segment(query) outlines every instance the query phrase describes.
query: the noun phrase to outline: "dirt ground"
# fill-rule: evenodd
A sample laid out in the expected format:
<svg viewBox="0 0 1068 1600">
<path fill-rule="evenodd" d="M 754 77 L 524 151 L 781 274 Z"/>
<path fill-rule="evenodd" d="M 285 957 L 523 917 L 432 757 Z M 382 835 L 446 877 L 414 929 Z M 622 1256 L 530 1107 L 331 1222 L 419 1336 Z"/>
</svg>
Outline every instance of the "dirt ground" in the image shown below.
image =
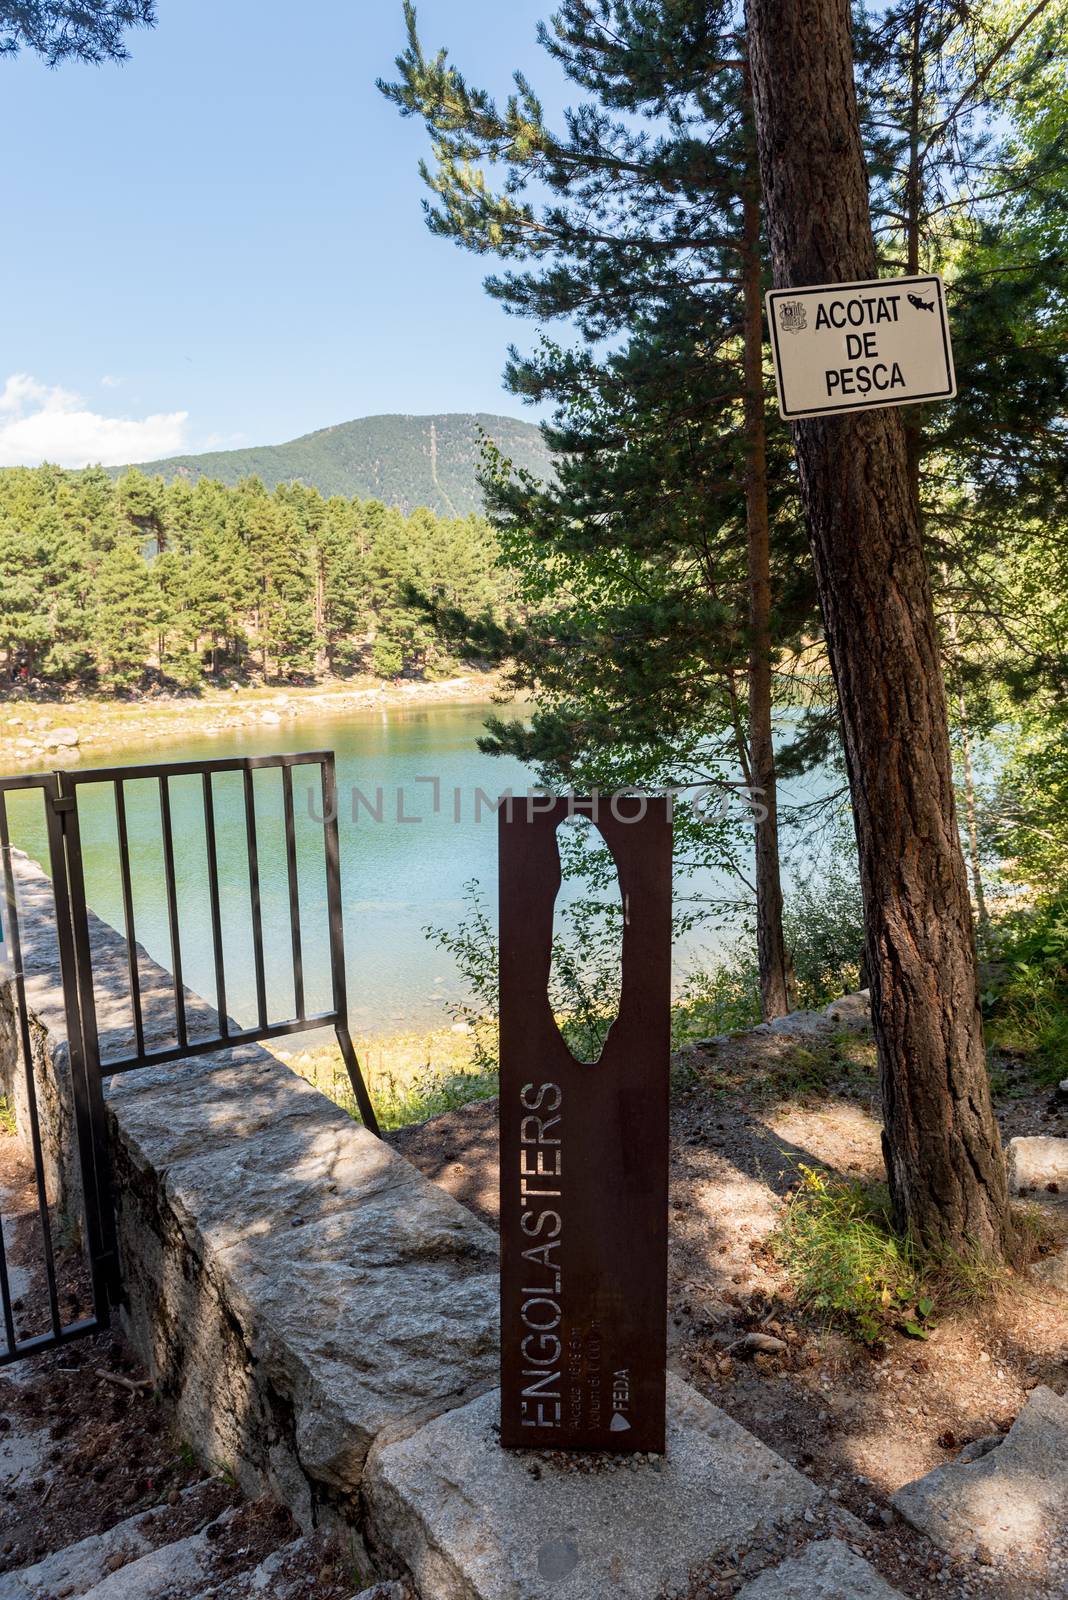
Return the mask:
<svg viewBox="0 0 1068 1600">
<path fill-rule="evenodd" d="M 797 1041 L 765 1034 L 677 1057 L 672 1129 L 669 1294 L 670 1366 L 820 1485 L 869 1527 L 868 1557 L 902 1593 L 917 1597 L 984 1595 L 1009 1600 L 1068 1594 L 1062 1577 L 1049 1574 L 1042 1551 L 1013 1572 L 948 1559 L 896 1517 L 888 1502 L 897 1488 L 956 1456 L 967 1442 L 1009 1428 L 1033 1387 L 1043 1383 L 1064 1394 L 1068 1382 L 1068 1298 L 1016 1276 L 991 1304 L 939 1316 L 928 1340 L 921 1343 L 894 1332 L 873 1349 L 805 1315 L 766 1243 L 802 1162 L 862 1181 L 882 1178 L 873 1046 L 865 1038 L 838 1039 L 830 1048 L 800 1049 Z M 497 1224 L 497 1102 L 483 1101 L 389 1136 L 396 1149 L 491 1224 Z M 997 1110 L 1004 1135 L 1068 1134 L 1068 1114 L 1052 1110 L 1050 1092 L 1031 1089 L 1021 1068 L 1004 1062 Z M 783 1338 L 786 1356 L 743 1358 L 736 1342 L 755 1330 Z M 733 1594 L 742 1582 L 740 1575 L 710 1593 Z"/>
<path fill-rule="evenodd" d="M 266 1497 L 252 1502 L 242 1496 L 224 1470 L 205 1472 L 174 1428 L 170 1411 L 117 1331 L 92 1334 L 0 1370 L 0 1574 L 16 1570 L 127 1519 L 153 1513 L 140 1527 L 156 1546 L 166 1545 L 205 1529 L 213 1543 L 211 1578 L 225 1595 L 236 1578 L 297 1538 L 299 1532 L 287 1510 Z M 43 1331 L 44 1278 L 33 1168 L 21 1144 L 9 1131 L 0 1133 L 0 1178 L 6 1251 L 18 1337 Z M 346 1600 L 360 1586 L 341 1547 L 325 1537 L 300 1552 L 300 1569 L 278 1574 L 304 1586 L 285 1589 L 291 1600 Z M 88 1278 L 75 1243 L 57 1228 L 55 1240 L 59 1298 L 64 1326 L 90 1311 Z"/>
<path fill-rule="evenodd" d="M 671 1367 L 818 1483 L 867 1526 L 864 1553 L 904 1595 L 1064 1600 L 1065 1583 L 1043 1576 L 1040 1551 L 1030 1572 L 950 1561 L 893 1515 L 890 1494 L 980 1437 L 1008 1428 L 1037 1383 L 1065 1392 L 1068 1381 L 1068 1299 L 1017 1277 L 993 1304 L 941 1316 L 923 1345 L 894 1333 L 872 1350 L 804 1315 L 766 1242 L 802 1162 L 864 1180 L 881 1176 L 872 1047 L 863 1039 L 838 1040 L 829 1051 L 800 1049 L 796 1041 L 764 1035 L 676 1059 L 671 1166 L 670 1357 Z M 103 1332 L 0 1372 L 0 1573 L 158 1507 L 160 1543 L 217 1524 L 220 1593 L 297 1534 L 286 1512 L 269 1501 L 246 1502 L 223 1472 L 205 1473 L 173 1428 L 168 1408 L 119 1336 Z M 427 1174 L 492 1224 L 497 1220 L 496 1102 L 480 1102 L 391 1135 L 391 1142 Z M 20 1321 L 39 1298 L 35 1204 L 30 1164 L 12 1135 L 0 1133 L 0 1186 Z M 1068 1113 L 1052 1110 L 1050 1092 L 1033 1090 L 1021 1065 L 1001 1063 L 998 1111 L 1004 1134 L 1068 1134 Z M 345 1600 L 358 1587 L 340 1550 L 324 1543 L 311 1562 L 302 1554 L 305 1600 Z M 65 1318 L 88 1308 L 87 1284 L 75 1249 L 59 1239 L 60 1283 Z M 770 1332 L 788 1345 L 785 1356 L 744 1358 L 736 1342 L 752 1331 Z M 702 1596 L 734 1595 L 745 1577 L 727 1568 L 711 1576 Z"/>
</svg>

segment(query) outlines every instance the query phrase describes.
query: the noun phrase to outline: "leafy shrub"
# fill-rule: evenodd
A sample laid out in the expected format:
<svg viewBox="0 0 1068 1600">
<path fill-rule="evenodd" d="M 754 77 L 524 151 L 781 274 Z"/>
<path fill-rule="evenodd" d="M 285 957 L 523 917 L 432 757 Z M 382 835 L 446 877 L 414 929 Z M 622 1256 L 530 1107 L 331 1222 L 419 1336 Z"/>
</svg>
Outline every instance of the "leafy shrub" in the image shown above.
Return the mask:
<svg viewBox="0 0 1068 1600">
<path fill-rule="evenodd" d="M 989 1041 L 994 1047 L 1021 1053 L 1034 1059 L 1038 1081 L 1052 1083 L 1068 1075 L 1068 898 L 1059 897 L 1020 912 L 996 925 L 992 949 L 995 957 L 982 997 Z"/>
<path fill-rule="evenodd" d="M 888 1195 L 883 1187 L 870 1188 L 800 1165 L 801 1183 L 790 1197 L 782 1221 L 768 1242 L 794 1282 L 802 1305 L 845 1327 L 864 1342 L 873 1343 L 891 1326 L 899 1323 L 919 1337 L 925 1336 L 922 1323 L 933 1307 L 923 1295 L 911 1247 L 892 1230 Z"/>
<path fill-rule="evenodd" d="M 691 973 L 684 981 L 673 1010 L 672 1038 L 675 1049 L 692 1040 L 750 1028 L 761 1021 L 759 977 L 755 955 L 750 947 L 740 943 L 713 967 Z"/>
<path fill-rule="evenodd" d="M 564 1040 L 577 1059 L 592 1062 L 599 1057 L 615 1012 L 609 999 L 618 989 L 620 933 L 618 908 L 593 900 L 580 900 L 564 908 L 562 919 L 563 932 L 554 936 L 549 989 L 550 1004 Z M 430 927 L 423 930 L 427 937 L 451 955 L 468 989 L 465 999 L 446 1003 L 450 1015 L 470 1028 L 477 1071 L 493 1076 L 498 1070 L 498 1023 L 499 1003 L 497 938 L 480 884 L 474 879 L 465 885 L 466 913 L 456 931 Z"/>
<path fill-rule="evenodd" d="M 818 879 L 811 877 L 790 890 L 784 914 L 784 936 L 791 958 L 797 984 L 797 1004 L 803 1008 L 818 1009 L 845 993 L 856 991 L 860 986 L 864 931 L 863 908 L 859 878 L 836 857 Z"/>
</svg>

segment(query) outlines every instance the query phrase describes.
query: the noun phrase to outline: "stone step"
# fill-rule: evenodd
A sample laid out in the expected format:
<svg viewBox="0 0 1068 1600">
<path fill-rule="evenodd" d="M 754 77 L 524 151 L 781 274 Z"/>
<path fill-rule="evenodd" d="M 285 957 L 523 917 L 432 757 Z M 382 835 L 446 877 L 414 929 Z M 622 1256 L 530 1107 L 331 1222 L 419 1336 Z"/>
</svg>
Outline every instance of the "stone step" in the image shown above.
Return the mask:
<svg viewBox="0 0 1068 1600">
<path fill-rule="evenodd" d="M 309 1573 L 319 1573 L 323 1564 L 323 1541 L 317 1536 L 302 1536 L 291 1541 L 269 1555 L 255 1567 L 237 1575 L 218 1576 L 204 1586 L 189 1600 L 294 1600 L 294 1596 L 306 1594 Z"/>
<path fill-rule="evenodd" d="M 799 1556 L 791 1558 L 764 1572 L 740 1591 L 736 1600 L 903 1600 L 900 1592 L 886 1583 L 870 1564 L 838 1538 L 814 1541 Z"/>
<path fill-rule="evenodd" d="M 1035 1388 L 1007 1435 L 981 1452 L 968 1450 L 956 1461 L 938 1467 L 894 1494 L 893 1504 L 902 1517 L 951 1555 L 996 1563 L 1024 1563 L 1039 1571 L 1043 1565 L 1068 1582 L 1068 1529 L 1063 1511 L 1068 1501 L 1068 1399 L 1044 1387 Z"/>
<path fill-rule="evenodd" d="M 85 1592 L 83 1600 L 190 1600 L 202 1591 L 218 1554 L 215 1540 L 208 1537 L 208 1529 L 172 1544 L 159 1547 L 116 1571 Z"/>
<path fill-rule="evenodd" d="M 438 1417 L 406 1437 L 380 1442 L 369 1456 L 365 1486 L 372 1537 L 411 1573 L 423 1600 L 556 1600 L 565 1592 L 569 1600 L 647 1600 L 663 1591 L 683 1590 L 712 1564 L 758 1544 L 773 1558 L 789 1528 L 817 1532 L 805 1522 L 822 1498 L 818 1488 L 687 1384 L 672 1376 L 668 1384 L 668 1448 L 664 1458 L 505 1452 L 499 1447 L 499 1391 L 495 1390 Z"/>
<path fill-rule="evenodd" d="M 1014 1137 L 1008 1143 L 1006 1152 L 1011 1193 L 1045 1202 L 1058 1202 L 1063 1204 L 1068 1198 L 1068 1137 L 1052 1136 Z"/>
<path fill-rule="evenodd" d="M 254 1568 L 234 1576 L 229 1573 L 208 1583 L 188 1600 L 299 1600 L 308 1594 L 308 1574 L 319 1574 L 324 1563 L 324 1545 L 322 1535 L 298 1537 L 272 1553 Z M 406 1582 L 383 1580 L 361 1590 L 352 1600 L 419 1600 Z"/>
<path fill-rule="evenodd" d="M 174 1507 L 160 1506 L 147 1511 L 139 1512 L 102 1533 L 89 1536 L 45 1557 L 37 1563 L 0 1576 L 0 1600 L 79 1600 L 116 1571 L 154 1550 L 173 1543 Z M 182 1493 L 182 1504 L 187 1507 L 204 1491 L 204 1484 L 194 1484 Z"/>
</svg>

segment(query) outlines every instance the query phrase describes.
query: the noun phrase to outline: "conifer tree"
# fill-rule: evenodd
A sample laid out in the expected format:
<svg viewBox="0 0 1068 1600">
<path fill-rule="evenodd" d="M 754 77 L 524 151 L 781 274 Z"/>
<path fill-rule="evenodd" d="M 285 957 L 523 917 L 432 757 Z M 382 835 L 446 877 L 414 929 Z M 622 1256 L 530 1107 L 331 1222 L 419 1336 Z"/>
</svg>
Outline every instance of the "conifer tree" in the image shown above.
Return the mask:
<svg viewBox="0 0 1068 1600">
<path fill-rule="evenodd" d="M 119 537 L 103 555 L 95 575 L 93 608 L 91 622 L 91 648 L 101 680 L 117 688 L 134 688 L 142 678 L 147 657 L 151 651 L 162 614 L 158 588 L 136 542 L 136 536 L 127 534 Z"/>
<path fill-rule="evenodd" d="M 15 55 L 24 47 L 42 56 L 51 68 L 70 59 L 95 64 L 129 59 L 125 35 L 133 28 L 154 26 L 156 19 L 155 0 L 0 0 L 0 55 Z"/>
<path fill-rule="evenodd" d="M 899 412 L 887 409 L 793 423 L 806 515 L 842 717 L 864 891 L 867 951 L 882 1088 L 884 1151 L 897 1222 L 925 1244 L 1002 1259 L 1014 1245 L 1005 1169 L 990 1096 L 976 981 L 974 932 L 956 816 L 938 640 L 905 427 Z M 876 277 L 877 262 L 855 86 L 848 0 L 750 0 L 750 48 L 766 210 L 777 286 L 854 281 Z"/>
<path fill-rule="evenodd" d="M 589 640 L 653 639 L 645 581 L 653 568 L 661 612 L 685 620 L 677 653 L 660 648 L 632 678 L 617 676 L 611 694 L 595 651 L 571 650 L 569 687 L 536 721 L 533 737 L 497 727 L 498 740 L 531 755 L 601 759 L 627 741 L 596 739 L 595 726 L 649 728 L 649 707 L 674 702 L 670 722 L 686 731 L 727 726 L 736 732 L 745 783 L 762 792 L 756 827 L 758 944 L 765 1015 L 789 1010 L 788 965 L 783 941 L 771 684 L 775 621 L 772 600 L 768 455 L 762 346 L 760 206 L 744 44 L 731 3 L 637 4 L 570 0 L 539 34 L 548 52 L 588 98 L 553 132 L 530 83 L 517 74 L 516 91 L 501 108 L 448 63 L 445 51 L 427 58 L 418 39 L 414 6 L 405 0 L 408 41 L 396 83 L 381 86 L 404 114 L 422 116 L 433 138 L 434 166 L 422 171 L 436 198 L 428 210 L 430 228 L 477 252 L 532 264 L 489 279 L 486 288 L 513 312 L 544 320 L 569 317 L 588 345 L 580 356 L 546 348 L 527 361 L 513 353 L 506 380 L 514 391 L 558 406 L 549 440 L 563 453 L 557 486 L 498 482 L 492 502 L 513 540 L 532 539 L 530 561 L 587 558 L 612 597 L 601 627 L 587 615 Z M 550 694 L 545 667 L 561 640 L 526 633 L 521 671 Z M 631 337 L 631 351 L 602 360 L 590 351 L 622 333 Z M 623 545 L 634 560 L 617 562 L 612 583 L 610 551 Z M 661 768 L 667 757 L 666 729 L 658 736 Z M 649 696 L 657 665 L 669 673 Z M 682 569 L 673 594 L 668 576 Z"/>
</svg>

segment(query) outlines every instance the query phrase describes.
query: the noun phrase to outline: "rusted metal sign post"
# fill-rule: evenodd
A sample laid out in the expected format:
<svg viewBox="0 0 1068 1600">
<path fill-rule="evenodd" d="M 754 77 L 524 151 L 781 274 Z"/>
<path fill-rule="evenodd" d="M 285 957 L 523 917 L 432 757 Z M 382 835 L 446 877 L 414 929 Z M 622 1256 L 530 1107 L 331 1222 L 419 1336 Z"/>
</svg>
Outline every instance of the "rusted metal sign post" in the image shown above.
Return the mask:
<svg viewBox="0 0 1068 1600">
<path fill-rule="evenodd" d="M 535 812 L 519 799 L 500 811 L 500 1030 L 502 1446 L 662 1452 L 665 1436 L 665 1392 L 671 910 L 671 826 L 667 800 L 618 797 L 613 801 L 560 801 Z M 561 876 L 556 829 L 570 815 L 590 817 L 616 859 L 624 910 L 621 1007 L 597 1064 L 576 1062 L 558 1031 L 548 996 L 554 907 Z"/>
</svg>

